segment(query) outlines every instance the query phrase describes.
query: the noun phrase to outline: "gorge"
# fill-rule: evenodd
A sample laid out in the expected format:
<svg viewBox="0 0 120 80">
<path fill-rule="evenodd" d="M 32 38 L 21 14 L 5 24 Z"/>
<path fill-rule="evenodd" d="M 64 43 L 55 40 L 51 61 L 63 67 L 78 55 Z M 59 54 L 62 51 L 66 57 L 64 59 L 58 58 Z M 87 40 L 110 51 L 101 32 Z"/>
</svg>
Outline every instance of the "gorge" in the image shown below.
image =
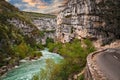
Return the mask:
<svg viewBox="0 0 120 80">
<path fill-rule="evenodd" d="M 54 15 L 39 13 L 20 11 L 20 10 L 4 0 L 1 0 L 0 3 L 0 59 L 1 57 L 0 64 L 0 75 L 2 75 L 8 71 L 8 74 L 6 74 L 6 77 L 0 78 L 0 79 L 5 80 L 40 80 L 40 75 L 43 75 L 45 77 L 46 74 L 44 74 L 48 69 L 43 70 L 43 74 L 35 73 L 41 71 L 41 65 L 43 69 L 47 66 L 44 65 L 46 59 L 53 58 L 53 63 L 58 61 L 64 58 L 64 60 L 59 64 L 54 66 L 50 65 L 55 68 L 47 75 L 51 78 L 44 79 L 43 77 L 43 80 L 89 80 L 89 70 L 86 70 L 85 65 L 87 69 L 91 68 L 92 63 L 91 62 L 88 55 L 96 50 L 110 48 L 120 48 L 120 12 L 120 4 L 119 0 L 66 0 L 66 2 L 62 7 L 64 8 L 56 15 Z M 26 62 L 20 65 L 19 61 L 22 59 L 26 59 L 27 57 L 28 62 Z M 44 50 L 45 48 L 49 49 L 50 52 Z M 13 68 L 18 64 L 18 68 Z M 84 78 L 83 75 L 87 75 L 88 76 Z M 50 53 L 51 52 L 54 52 L 58 54 Z M 36 56 L 38 60 L 34 61 L 36 58 Z M 39 50 L 39 53 L 35 52 Z M 33 74 L 38 74 L 34 76 Z M 29 78 L 29 75 L 33 75 L 31 76 Z M 52 63 L 52 62 L 49 62 L 49 64 Z M 90 54 L 90 58 L 92 58 L 91 56 Z M 93 76 L 93 80 L 94 79 L 94 75 Z M 26 72 L 23 71 L 26 70 Z M 27 68 L 29 69 L 24 69 Z"/>
</svg>

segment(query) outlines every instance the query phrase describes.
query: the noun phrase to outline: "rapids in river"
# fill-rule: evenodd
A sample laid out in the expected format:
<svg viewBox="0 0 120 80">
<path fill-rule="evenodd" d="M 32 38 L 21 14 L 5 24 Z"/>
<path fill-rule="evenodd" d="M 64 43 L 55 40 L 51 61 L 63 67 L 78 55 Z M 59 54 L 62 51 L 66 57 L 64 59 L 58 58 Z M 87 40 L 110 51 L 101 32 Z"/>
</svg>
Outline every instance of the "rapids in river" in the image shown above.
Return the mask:
<svg viewBox="0 0 120 80">
<path fill-rule="evenodd" d="M 40 72 L 42 70 L 40 69 L 45 69 L 46 64 L 46 60 L 48 59 L 52 59 L 52 60 L 56 62 L 54 63 L 58 63 L 64 58 L 58 54 L 49 52 L 46 48 L 45 50 L 43 50 L 41 51 L 43 56 L 39 59 L 38 60 L 28 61 L 21 63 L 18 67 L 7 72 L 7 74 L 1 79 L 4 80 L 31 80 L 32 78 L 35 74 Z"/>
</svg>

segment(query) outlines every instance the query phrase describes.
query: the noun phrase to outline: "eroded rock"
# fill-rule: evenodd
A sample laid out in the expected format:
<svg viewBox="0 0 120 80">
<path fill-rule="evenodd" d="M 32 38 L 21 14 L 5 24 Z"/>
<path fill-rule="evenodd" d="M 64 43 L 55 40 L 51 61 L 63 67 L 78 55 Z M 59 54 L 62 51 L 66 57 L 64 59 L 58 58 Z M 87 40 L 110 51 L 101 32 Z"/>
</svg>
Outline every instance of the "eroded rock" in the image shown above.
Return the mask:
<svg viewBox="0 0 120 80">
<path fill-rule="evenodd" d="M 113 40 L 113 39 L 120 38 L 120 34 L 119 21 L 120 17 L 119 19 L 119 4 L 120 4 L 118 0 L 115 1 L 111 0 L 78 0 L 69 0 L 67 4 L 65 9 L 59 13 L 59 15 L 57 17 L 57 25 L 58 23 L 57 32 L 58 32 L 57 35 L 58 40 L 59 40 L 64 43 L 65 42 L 69 42 L 71 39 L 76 38 L 80 39 L 87 38 L 98 39 L 101 41 L 98 43 L 106 44 Z"/>
</svg>

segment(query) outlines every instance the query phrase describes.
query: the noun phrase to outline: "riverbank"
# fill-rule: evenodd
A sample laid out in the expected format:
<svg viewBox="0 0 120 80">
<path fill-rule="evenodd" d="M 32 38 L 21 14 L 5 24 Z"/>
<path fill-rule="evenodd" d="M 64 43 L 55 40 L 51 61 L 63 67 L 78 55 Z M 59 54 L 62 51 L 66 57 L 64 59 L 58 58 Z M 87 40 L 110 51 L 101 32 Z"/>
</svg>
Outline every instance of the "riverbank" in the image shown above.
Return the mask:
<svg viewBox="0 0 120 80">
<path fill-rule="evenodd" d="M 88 54 L 94 51 L 95 51 L 95 49 L 91 41 L 87 39 L 86 39 L 82 41 L 81 41 L 77 39 L 73 40 L 71 43 L 67 43 L 63 44 L 59 42 L 51 43 L 47 43 L 49 44 L 45 47 L 48 47 L 49 51 L 51 52 L 55 52 L 54 54 L 52 54 L 47 52 L 48 50 L 44 51 L 44 49 L 42 53 L 45 52 L 45 54 L 40 58 L 43 59 L 48 59 L 49 56 L 51 59 L 56 59 L 55 60 L 60 57 L 57 55 L 62 55 L 64 58 L 65 59 L 61 61 L 63 62 L 59 65 L 56 64 L 54 67 L 56 68 L 51 69 L 49 69 L 53 71 L 49 74 L 53 74 L 50 76 L 54 77 L 51 79 L 54 80 L 54 78 L 59 79 L 60 77 L 60 80 L 74 79 L 74 76 L 79 73 L 83 70 L 86 64 L 86 58 Z M 35 62 L 39 60 L 34 61 L 36 59 L 30 59 L 34 62 Z M 48 75 L 48 72 L 47 71 L 43 69 L 47 75 Z M 45 77 L 46 77 L 43 71 L 42 75 Z M 39 72 L 37 75 L 38 79 L 41 74 L 39 76 Z M 28 62 L 29 59 L 30 58 L 26 58 Z M 39 69 L 41 65 L 38 66 L 38 65 L 37 66 Z M 57 56 L 56 57 L 57 58 L 54 58 L 54 56 L 53 55 Z M 22 62 L 25 62 L 25 60 L 22 60 Z M 50 64 L 51 67 L 54 64 Z M 32 66 L 34 66 L 37 64 L 34 65 L 34 63 L 33 64 Z M 42 62 L 45 63 L 45 62 L 46 61 Z M 31 64 L 32 63 L 28 64 L 31 65 Z M 32 69 L 32 67 L 29 68 Z M 24 74 L 23 73 L 21 74 L 20 75 Z M 36 63 L 38 64 L 39 64 L 40 63 Z M 55 53 L 57 53 L 56 55 Z M 23 72 L 25 73 L 27 72 Z M 10 74 L 12 74 L 11 72 Z M 13 77 L 12 75 L 11 77 Z M 17 80 L 16 78 L 15 80 Z M 26 65 L 27 67 L 27 64 Z"/>
<path fill-rule="evenodd" d="M 48 60 L 52 61 L 51 60 L 58 64 L 59 63 L 60 63 L 63 58 L 63 57 L 59 55 L 54 53 L 48 52 L 48 50 L 44 49 L 46 50 L 43 50 L 41 51 L 43 56 L 42 56 L 36 60 L 33 60 L 33 59 L 30 61 L 26 60 L 26 61 L 25 63 L 23 59 L 22 61 L 24 62 L 18 66 L 18 67 L 11 70 L 7 72 L 8 73 L 4 75 L 2 79 L 3 80 L 20 80 L 18 79 L 25 80 L 31 80 L 35 74 L 39 74 L 43 69 L 46 69 L 46 65 L 46 61 L 48 61 L 47 63 L 50 61 Z M 51 64 L 50 62 L 49 64 Z"/>
<path fill-rule="evenodd" d="M 5 74 L 9 71 L 15 68 L 17 68 L 18 65 L 19 67 L 19 62 L 17 62 L 11 65 L 10 64 L 2 66 L 0 69 L 0 76 L 4 75 Z"/>
<path fill-rule="evenodd" d="M 1 67 L 0 68 L 0 76 L 3 76 L 4 75 L 9 71 L 16 68 L 21 64 L 19 63 L 23 63 L 29 61 L 34 61 L 39 59 L 42 55 L 40 52 L 41 51 L 37 51 L 40 53 L 36 53 L 40 55 L 38 55 L 30 56 L 20 60 L 14 61 L 14 63 L 12 64 L 5 65 Z"/>
<path fill-rule="evenodd" d="M 64 58 L 63 64 L 61 66 L 61 71 L 55 75 L 60 75 L 62 76 L 58 76 L 56 77 L 61 79 L 59 80 L 65 80 L 72 79 L 72 80 L 74 79 L 74 75 L 78 74 L 83 70 L 86 65 L 86 58 L 88 54 L 95 51 L 95 48 L 92 43 L 89 39 L 80 40 L 76 39 L 75 38 L 72 42 L 68 43 L 64 43 L 64 44 L 59 42 L 53 43 L 48 43 L 47 47 L 49 48 L 49 51 L 58 53 L 59 54 L 63 56 Z M 63 75 L 64 74 L 66 75 Z"/>
</svg>

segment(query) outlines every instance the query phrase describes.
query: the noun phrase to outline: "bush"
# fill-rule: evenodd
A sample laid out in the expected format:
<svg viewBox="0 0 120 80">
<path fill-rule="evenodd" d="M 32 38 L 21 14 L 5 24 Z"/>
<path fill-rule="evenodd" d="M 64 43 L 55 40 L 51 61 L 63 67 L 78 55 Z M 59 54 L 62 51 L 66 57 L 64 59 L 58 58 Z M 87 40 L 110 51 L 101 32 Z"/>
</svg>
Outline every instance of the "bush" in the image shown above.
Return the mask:
<svg viewBox="0 0 120 80">
<path fill-rule="evenodd" d="M 29 44 L 28 46 L 27 44 L 23 42 L 18 45 L 15 45 L 13 48 L 13 49 L 17 56 L 19 56 L 19 58 L 23 59 L 24 58 L 28 56 L 29 57 L 33 57 L 31 58 L 37 57 L 41 57 L 42 55 L 42 53 L 40 52 L 36 52 L 36 50 L 35 52 L 36 48 L 31 48 Z"/>
<path fill-rule="evenodd" d="M 57 79 L 59 78 L 57 74 L 62 70 L 60 70 L 61 68 L 60 64 L 55 63 L 52 59 L 47 59 L 46 62 L 46 67 L 39 72 L 41 73 L 35 74 L 32 79 L 33 80 L 63 80 L 61 79 Z"/>
<path fill-rule="evenodd" d="M 38 57 L 40 58 L 42 55 L 42 53 L 37 51 L 32 51 L 34 52 L 29 53 L 29 55 L 31 58 Z"/>
<path fill-rule="evenodd" d="M 25 58 L 28 53 L 29 50 L 27 45 L 25 45 L 27 44 L 23 42 L 18 45 L 15 45 L 13 48 L 13 49 L 16 53 L 16 55 L 17 55 L 21 58 Z"/>
<path fill-rule="evenodd" d="M 59 76 L 57 77 L 62 79 L 60 80 L 67 80 L 69 76 L 71 78 L 72 78 L 74 74 L 79 72 L 82 71 L 83 67 L 84 68 L 86 64 L 86 58 L 88 54 L 94 51 L 95 51 L 95 50 L 94 46 L 93 46 L 91 41 L 88 39 L 84 39 L 86 40 L 81 41 L 77 39 L 74 39 L 72 42 L 63 44 L 59 42 L 53 43 L 48 43 L 48 44 L 47 48 L 48 47 L 50 51 L 59 53 L 61 55 L 65 58 L 63 63 L 61 67 L 62 67 L 62 69 L 58 74 Z M 82 44 L 83 41 L 84 43 L 86 46 L 87 47 L 83 47 L 81 46 Z"/>
<path fill-rule="evenodd" d="M 79 76 L 77 80 L 86 80 L 84 78 L 84 74 L 83 74 Z"/>
</svg>

